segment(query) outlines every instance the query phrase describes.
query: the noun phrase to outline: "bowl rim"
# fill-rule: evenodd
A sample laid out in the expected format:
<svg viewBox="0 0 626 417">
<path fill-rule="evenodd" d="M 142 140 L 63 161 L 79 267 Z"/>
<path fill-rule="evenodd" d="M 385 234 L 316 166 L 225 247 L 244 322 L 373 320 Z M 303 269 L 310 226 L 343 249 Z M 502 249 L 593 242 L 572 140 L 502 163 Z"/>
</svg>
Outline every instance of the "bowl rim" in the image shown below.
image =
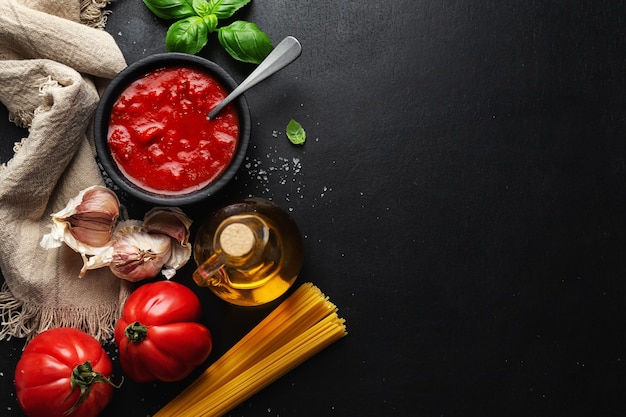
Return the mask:
<svg viewBox="0 0 626 417">
<path fill-rule="evenodd" d="M 238 85 L 226 70 L 214 62 L 199 56 L 177 52 L 164 52 L 150 55 L 130 64 L 111 80 L 102 93 L 94 117 L 93 131 L 97 157 L 104 170 L 116 186 L 131 196 L 142 201 L 158 205 L 174 206 L 179 205 L 187 205 L 199 202 L 215 194 L 225 186 L 234 177 L 241 166 L 245 158 L 250 139 L 251 121 L 250 112 L 247 101 L 243 94 L 236 98 L 232 103 L 235 107 L 238 114 L 240 128 L 237 148 L 227 169 L 216 179 L 204 187 L 185 194 L 171 194 L 159 193 L 144 189 L 130 181 L 119 169 L 108 148 L 108 126 L 112 106 L 124 89 L 132 82 L 151 71 L 162 68 L 177 66 L 188 66 L 205 71 L 217 79 L 220 84 L 230 93 Z"/>
</svg>

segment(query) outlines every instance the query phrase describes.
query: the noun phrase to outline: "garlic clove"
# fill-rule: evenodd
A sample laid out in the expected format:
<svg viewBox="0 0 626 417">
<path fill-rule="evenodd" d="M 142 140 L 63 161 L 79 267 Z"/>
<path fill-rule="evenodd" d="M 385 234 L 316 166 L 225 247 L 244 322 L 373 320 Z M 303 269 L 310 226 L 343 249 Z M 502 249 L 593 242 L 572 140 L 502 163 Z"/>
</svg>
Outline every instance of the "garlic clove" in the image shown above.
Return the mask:
<svg viewBox="0 0 626 417">
<path fill-rule="evenodd" d="M 186 264 L 190 258 L 192 253 L 192 246 L 189 240 L 191 221 L 179 207 L 156 207 L 145 214 L 143 225 L 145 230 L 151 233 L 158 233 L 166 235 L 172 238 L 171 255 L 169 259 L 165 262 L 165 267 L 162 273 L 167 279 L 171 279 L 178 269 L 182 268 Z"/>
<path fill-rule="evenodd" d="M 165 262 L 165 266 L 169 269 L 174 271 L 170 271 L 170 276 L 164 272 L 164 274 L 169 280 L 175 273 L 175 272 L 181 268 L 187 263 L 191 256 L 192 250 L 191 243 L 184 246 L 176 244 L 172 244 L 170 258 Z"/>
<path fill-rule="evenodd" d="M 186 245 L 189 241 L 190 229 L 192 222 L 179 207 L 155 207 L 146 213 L 143 221 L 144 229 L 151 233 L 159 233 L 167 235 L 176 240 L 182 245 Z"/>
<path fill-rule="evenodd" d="M 97 185 L 81 190 L 78 195 L 71 199 L 63 209 L 53 214 L 51 232 L 43 236 L 40 245 L 46 249 L 58 247 L 64 242 L 74 250 L 82 254 L 96 252 L 95 248 L 105 246 L 110 240 L 120 212 L 120 204 L 115 192 L 103 186 Z"/>
<path fill-rule="evenodd" d="M 87 213 L 79 214 L 77 213 L 69 218 L 70 232 L 75 239 L 88 245 L 98 247 L 105 245 L 111 238 L 112 230 L 112 226 L 114 226 L 113 219 L 109 217 L 104 217 L 98 213 Z"/>
<path fill-rule="evenodd" d="M 143 229 L 140 222 L 132 220 L 122 222 L 116 231 L 113 240 L 113 249 L 109 266 L 113 273 L 120 278 L 133 282 L 155 277 L 160 272 L 167 261 L 171 256 L 171 247 L 172 239 L 167 235 L 155 233 L 149 233 Z"/>
</svg>

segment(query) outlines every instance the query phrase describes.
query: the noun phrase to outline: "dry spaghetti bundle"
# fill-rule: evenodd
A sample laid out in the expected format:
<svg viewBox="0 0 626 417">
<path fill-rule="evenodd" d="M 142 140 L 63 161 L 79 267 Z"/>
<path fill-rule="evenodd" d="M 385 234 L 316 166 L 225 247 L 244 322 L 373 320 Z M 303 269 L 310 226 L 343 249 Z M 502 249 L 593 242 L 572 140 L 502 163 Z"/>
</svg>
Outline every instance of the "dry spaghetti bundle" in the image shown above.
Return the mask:
<svg viewBox="0 0 626 417">
<path fill-rule="evenodd" d="M 301 286 L 236 344 L 198 377 L 192 384 L 158 412 L 153 417 L 186 417 L 219 416 L 227 412 L 330 344 L 347 334 L 344 320 L 338 317 L 337 308 L 317 287 L 310 283 L 306 283 Z"/>
</svg>

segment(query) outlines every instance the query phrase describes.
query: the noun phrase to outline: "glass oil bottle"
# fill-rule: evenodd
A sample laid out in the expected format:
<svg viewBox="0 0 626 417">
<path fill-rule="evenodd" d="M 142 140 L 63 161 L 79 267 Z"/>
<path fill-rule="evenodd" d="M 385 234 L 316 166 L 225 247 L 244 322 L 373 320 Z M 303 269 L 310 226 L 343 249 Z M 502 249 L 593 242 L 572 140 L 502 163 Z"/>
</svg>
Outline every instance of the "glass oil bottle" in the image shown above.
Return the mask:
<svg viewBox="0 0 626 417">
<path fill-rule="evenodd" d="M 194 244 L 194 260 L 198 266 L 193 274 L 193 278 L 197 285 L 210 288 L 217 296 L 230 303 L 243 306 L 261 305 L 274 300 L 286 292 L 296 280 L 303 263 L 303 244 L 301 235 L 297 225 L 291 217 L 277 205 L 268 200 L 256 197 L 251 197 L 234 202 L 216 211 L 203 222 L 198 231 Z"/>
</svg>

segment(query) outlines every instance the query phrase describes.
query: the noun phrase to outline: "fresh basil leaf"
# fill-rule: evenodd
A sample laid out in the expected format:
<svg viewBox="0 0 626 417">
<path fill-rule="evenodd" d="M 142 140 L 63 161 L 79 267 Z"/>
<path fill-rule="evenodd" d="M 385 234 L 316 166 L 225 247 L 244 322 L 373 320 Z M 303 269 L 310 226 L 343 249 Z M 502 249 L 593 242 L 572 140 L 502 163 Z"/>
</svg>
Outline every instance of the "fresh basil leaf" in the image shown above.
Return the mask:
<svg viewBox="0 0 626 417">
<path fill-rule="evenodd" d="M 192 16 L 178 21 L 171 25 L 166 34 L 166 49 L 170 52 L 182 52 L 190 54 L 196 54 L 205 46 L 208 40 L 208 29 L 202 17 L 196 16 Z"/>
<path fill-rule="evenodd" d="M 220 19 L 224 19 L 232 17 L 235 12 L 250 2 L 250 0 L 210 0 L 208 3 L 210 8 L 210 12 L 216 15 Z"/>
<path fill-rule="evenodd" d="M 192 3 L 193 0 L 142 0 L 148 9 L 152 11 L 157 17 L 165 19 L 180 19 L 193 16 L 195 13 Z"/>
<path fill-rule="evenodd" d="M 201 17 L 204 17 L 209 15 L 212 14 L 211 11 L 209 4 L 206 0 L 192 0 L 192 6 L 196 14 Z"/>
<path fill-rule="evenodd" d="M 258 28 L 257 24 L 243 21 L 236 21 L 227 26 L 219 28 L 218 33 L 218 38 L 220 43 L 231 56 L 239 61 L 258 64 L 269 54 L 273 48 L 272 44 L 268 36 Z"/>
<path fill-rule="evenodd" d="M 213 14 L 208 14 L 210 15 L 203 16 L 203 18 L 207 27 L 208 32 L 210 33 L 214 32 L 217 28 L 218 22 L 218 18 Z"/>
<path fill-rule="evenodd" d="M 304 129 L 298 121 L 291 119 L 287 125 L 286 130 L 286 134 L 291 143 L 295 145 L 304 145 L 306 138 L 306 133 Z"/>
</svg>

